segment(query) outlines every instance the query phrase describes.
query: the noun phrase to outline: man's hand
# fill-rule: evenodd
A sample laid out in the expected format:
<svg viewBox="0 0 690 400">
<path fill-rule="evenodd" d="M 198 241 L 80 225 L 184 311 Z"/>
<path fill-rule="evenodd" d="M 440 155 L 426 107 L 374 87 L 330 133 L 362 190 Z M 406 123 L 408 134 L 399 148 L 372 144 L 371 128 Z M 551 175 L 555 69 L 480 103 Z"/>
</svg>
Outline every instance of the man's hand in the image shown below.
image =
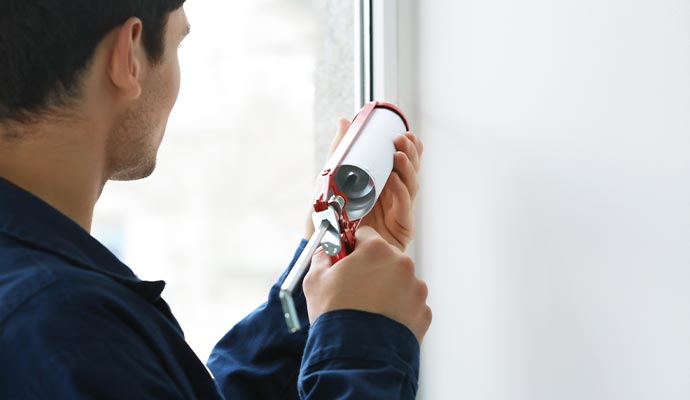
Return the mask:
<svg viewBox="0 0 690 400">
<path fill-rule="evenodd" d="M 330 257 L 320 249 L 314 255 L 310 270 L 304 279 L 303 288 L 307 302 L 308 312 L 311 323 L 324 313 L 335 310 L 350 309 L 365 311 L 383 315 L 405 325 L 413 332 L 420 344 L 429 326 L 432 318 L 431 310 L 426 303 L 428 291 L 426 284 L 415 277 L 415 265 L 411 258 L 389 243 L 370 227 L 362 226 L 356 232 L 356 244 L 353 252 L 333 265 Z"/>
<path fill-rule="evenodd" d="M 415 226 L 414 221 L 414 204 L 419 188 L 417 176 L 420 166 L 420 161 L 423 150 L 423 143 L 413 134 L 409 132 L 396 138 L 394 142 L 396 150 L 393 170 L 390 177 L 373 209 L 362 221 L 362 225 L 370 226 L 380 234 L 386 241 L 404 251 L 414 235 Z M 342 117 L 338 122 L 338 129 L 330 147 L 329 158 L 333 153 L 349 128 L 350 122 Z M 314 231 L 310 217 L 307 222 L 306 235 L 308 239 Z"/>
<path fill-rule="evenodd" d="M 415 230 L 414 209 L 414 204 L 419 188 L 417 174 L 420 168 L 420 162 L 424 144 L 413 134 L 409 132 L 396 138 L 394 142 L 397 151 L 394 156 L 394 165 L 393 170 L 379 198 L 371 212 L 363 218 L 362 225 L 371 226 L 387 241 L 404 251 L 409 243 L 413 238 Z"/>
</svg>

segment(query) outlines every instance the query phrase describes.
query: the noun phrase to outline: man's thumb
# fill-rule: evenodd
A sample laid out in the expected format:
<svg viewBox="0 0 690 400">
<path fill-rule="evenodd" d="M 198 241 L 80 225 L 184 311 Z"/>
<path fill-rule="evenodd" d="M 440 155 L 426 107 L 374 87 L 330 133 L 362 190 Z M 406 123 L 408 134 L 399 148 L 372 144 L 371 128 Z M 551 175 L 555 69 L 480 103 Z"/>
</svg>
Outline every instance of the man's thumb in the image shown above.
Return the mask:
<svg viewBox="0 0 690 400">
<path fill-rule="evenodd" d="M 330 255 L 326 254 L 323 248 L 319 247 L 315 252 L 312 258 L 312 261 L 310 269 L 315 270 L 322 270 L 330 268 L 332 265 L 332 261 Z"/>
</svg>

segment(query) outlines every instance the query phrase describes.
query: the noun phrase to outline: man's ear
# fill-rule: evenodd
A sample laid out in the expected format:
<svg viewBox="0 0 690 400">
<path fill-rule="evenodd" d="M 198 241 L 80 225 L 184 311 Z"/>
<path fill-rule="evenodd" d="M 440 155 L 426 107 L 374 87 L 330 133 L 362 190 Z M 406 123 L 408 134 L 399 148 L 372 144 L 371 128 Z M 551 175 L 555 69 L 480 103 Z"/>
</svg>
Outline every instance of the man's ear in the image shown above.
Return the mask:
<svg viewBox="0 0 690 400">
<path fill-rule="evenodd" d="M 115 41 L 111 51 L 108 72 L 114 86 L 120 90 L 127 97 L 131 99 L 135 99 L 139 97 L 142 91 L 140 82 L 142 70 L 142 55 L 146 55 L 142 48 L 142 21 L 138 18 L 132 17 L 117 29 L 115 33 Z"/>
</svg>

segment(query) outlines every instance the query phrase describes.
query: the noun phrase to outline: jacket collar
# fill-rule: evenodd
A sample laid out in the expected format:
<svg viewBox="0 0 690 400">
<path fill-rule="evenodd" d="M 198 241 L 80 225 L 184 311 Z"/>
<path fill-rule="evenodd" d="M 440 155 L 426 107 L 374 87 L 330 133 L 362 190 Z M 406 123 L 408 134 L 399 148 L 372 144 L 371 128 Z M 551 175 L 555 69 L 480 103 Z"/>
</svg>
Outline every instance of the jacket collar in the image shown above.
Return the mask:
<svg viewBox="0 0 690 400">
<path fill-rule="evenodd" d="M 7 235 L 34 248 L 57 255 L 70 261 L 72 266 L 98 272 L 111 278 L 133 290 L 146 299 L 153 301 L 158 300 L 165 286 L 164 281 L 142 281 L 122 262 L 88 232 L 72 220 L 39 198 L 10 182 L 0 177 L 0 235 Z"/>
</svg>

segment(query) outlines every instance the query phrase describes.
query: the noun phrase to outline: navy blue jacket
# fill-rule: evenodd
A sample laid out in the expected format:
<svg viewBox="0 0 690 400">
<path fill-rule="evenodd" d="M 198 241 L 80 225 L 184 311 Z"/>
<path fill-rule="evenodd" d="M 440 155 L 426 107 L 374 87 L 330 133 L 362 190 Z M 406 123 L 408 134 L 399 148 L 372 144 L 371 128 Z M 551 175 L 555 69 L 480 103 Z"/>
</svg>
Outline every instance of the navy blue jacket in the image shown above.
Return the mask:
<svg viewBox="0 0 690 400">
<path fill-rule="evenodd" d="M 335 311 L 323 315 L 305 332 L 289 334 L 285 326 L 277 290 L 291 267 L 270 290 L 268 301 L 248 316 L 223 337 L 213 351 L 207 369 L 185 342 L 183 332 L 161 295 L 165 285 L 163 281 L 143 281 L 80 226 L 35 196 L 0 178 L 0 399 L 293 399 L 300 398 L 413 399 L 417 390 L 419 347 L 414 335 L 405 327 L 383 316 L 352 310 Z M 299 310 L 306 325 L 307 314 L 304 296 L 299 294 Z M 302 240 L 291 266 L 306 244 Z"/>
</svg>

